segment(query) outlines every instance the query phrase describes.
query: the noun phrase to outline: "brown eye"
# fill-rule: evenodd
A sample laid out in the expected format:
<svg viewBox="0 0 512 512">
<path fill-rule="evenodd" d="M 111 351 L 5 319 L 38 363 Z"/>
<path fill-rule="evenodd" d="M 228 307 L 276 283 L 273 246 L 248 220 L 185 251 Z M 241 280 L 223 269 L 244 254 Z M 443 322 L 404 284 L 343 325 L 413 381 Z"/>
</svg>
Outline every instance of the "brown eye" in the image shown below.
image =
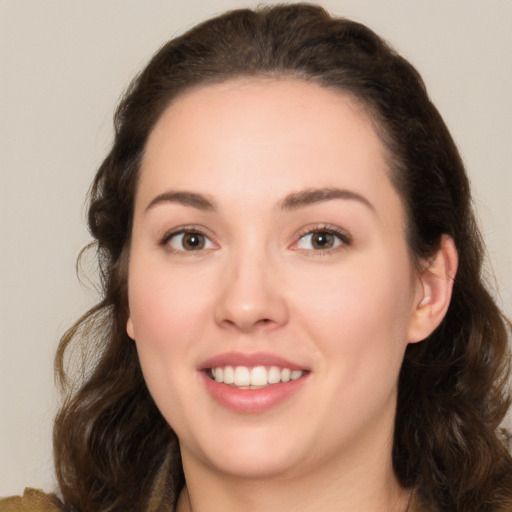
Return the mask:
<svg viewBox="0 0 512 512">
<path fill-rule="evenodd" d="M 182 245 L 185 250 L 198 250 L 204 248 L 205 244 L 205 238 L 202 234 L 198 233 L 184 233 L 182 240 Z"/>
<path fill-rule="evenodd" d="M 315 232 L 311 234 L 311 243 L 313 248 L 321 250 L 329 249 L 334 247 L 335 242 L 335 238 L 333 234 L 328 232 L 322 231 L 318 231 L 320 232 Z"/>
<path fill-rule="evenodd" d="M 169 246 L 173 251 L 180 252 L 200 251 L 200 250 L 213 248 L 213 244 L 207 236 L 197 231 L 181 231 L 183 232 L 174 233 L 165 240 L 165 244 Z"/>
<path fill-rule="evenodd" d="M 336 248 L 350 245 L 351 240 L 349 235 L 343 232 L 333 229 L 320 228 L 320 229 L 312 230 L 301 236 L 295 246 L 297 249 L 304 250 L 321 252 L 323 251 L 327 252 Z"/>
</svg>

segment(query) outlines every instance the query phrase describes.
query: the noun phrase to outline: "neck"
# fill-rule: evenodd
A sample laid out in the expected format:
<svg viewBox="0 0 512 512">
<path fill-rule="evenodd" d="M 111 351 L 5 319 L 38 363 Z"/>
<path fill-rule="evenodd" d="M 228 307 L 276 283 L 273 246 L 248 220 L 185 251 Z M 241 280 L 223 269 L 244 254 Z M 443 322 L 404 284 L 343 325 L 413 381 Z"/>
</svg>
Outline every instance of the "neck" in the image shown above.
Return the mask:
<svg viewBox="0 0 512 512">
<path fill-rule="evenodd" d="M 214 510 L 222 510 L 227 512 L 244 510 L 250 512 L 281 510 L 293 510 L 297 512 L 316 512 L 320 510 L 327 512 L 360 512 L 370 510 L 374 512 L 406 512 L 412 491 L 401 488 L 397 484 L 394 488 L 382 489 L 380 493 L 376 488 L 366 495 L 354 493 L 352 489 L 348 490 L 341 498 L 337 500 L 318 489 L 313 493 L 295 488 L 293 494 L 290 487 L 281 488 L 276 492 L 275 486 L 261 486 L 247 485 L 237 486 L 230 491 L 217 493 L 213 496 L 209 495 L 208 491 L 195 492 L 191 495 L 186 486 L 180 495 L 177 507 L 177 512 L 210 512 Z M 338 488 L 335 494 L 343 494 Z"/>
<path fill-rule="evenodd" d="M 210 512 L 214 510 L 222 510 L 228 512 L 243 510 L 249 512 L 254 512 L 280 510 L 293 510 L 297 512 L 316 512 L 320 510 L 327 512 L 360 512 L 370 510 L 374 512 L 407 512 L 411 491 L 401 488 L 397 482 L 391 482 L 379 489 L 370 487 L 371 491 L 364 493 L 353 488 L 334 488 L 337 481 L 332 482 L 328 485 L 312 487 L 316 490 L 311 493 L 311 488 L 304 483 L 300 486 L 294 485 L 284 485 L 280 482 L 275 481 L 272 485 L 252 482 L 238 483 L 234 485 L 226 485 L 225 480 L 222 487 L 217 487 L 212 495 L 207 489 L 198 489 L 185 487 L 182 492 L 178 503 L 177 512 Z"/>
</svg>

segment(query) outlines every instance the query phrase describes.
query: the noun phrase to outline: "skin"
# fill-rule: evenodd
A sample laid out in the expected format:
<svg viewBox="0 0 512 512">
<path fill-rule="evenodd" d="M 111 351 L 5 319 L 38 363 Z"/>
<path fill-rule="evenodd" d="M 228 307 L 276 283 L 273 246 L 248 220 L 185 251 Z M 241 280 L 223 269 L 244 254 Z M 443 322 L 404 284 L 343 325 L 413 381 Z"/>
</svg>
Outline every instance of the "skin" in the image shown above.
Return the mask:
<svg viewBox="0 0 512 512">
<path fill-rule="evenodd" d="M 149 137 L 136 196 L 129 268 L 129 336 L 135 340 L 145 378 L 156 404 L 179 438 L 187 486 L 180 497 L 178 511 L 194 510 L 394 511 L 406 510 L 410 492 L 400 488 L 392 471 L 391 452 L 398 374 L 407 344 L 425 338 L 439 323 L 450 299 L 449 275 L 457 265 L 453 246 L 446 238 L 427 272 L 416 273 L 405 239 L 405 216 L 401 200 L 390 182 L 385 150 L 366 115 L 351 98 L 311 83 L 285 79 L 242 79 L 196 89 L 180 97 L 166 109 Z M 200 366 L 210 357 L 233 352 L 251 354 L 263 352 L 283 357 L 308 371 L 299 389 L 285 400 L 259 413 L 240 412 L 223 406 L 208 393 Z M 304 202 L 291 195 L 314 189 L 350 191 L 337 197 Z M 191 250 L 181 234 L 184 226 L 197 232 L 203 248 Z M 323 248 L 311 243 L 318 234 L 332 229 L 332 247 Z M 210 202 L 209 207 L 194 196 L 170 196 L 175 192 L 191 192 Z"/>
</svg>

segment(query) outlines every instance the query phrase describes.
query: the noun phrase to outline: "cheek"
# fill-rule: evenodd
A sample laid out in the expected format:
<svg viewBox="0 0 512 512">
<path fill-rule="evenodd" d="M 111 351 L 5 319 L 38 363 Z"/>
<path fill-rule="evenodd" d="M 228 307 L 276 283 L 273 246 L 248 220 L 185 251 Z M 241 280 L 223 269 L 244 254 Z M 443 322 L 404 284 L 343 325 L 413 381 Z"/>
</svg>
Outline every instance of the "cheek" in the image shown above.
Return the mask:
<svg viewBox="0 0 512 512">
<path fill-rule="evenodd" d="M 192 274 L 176 270 L 172 271 L 168 268 L 160 268 L 156 264 L 151 270 L 147 268 L 142 269 L 134 262 L 131 268 L 129 284 L 129 300 L 130 316 L 134 326 L 135 338 L 150 344 L 167 346 L 170 340 L 179 342 L 181 335 L 199 326 L 195 321 L 207 312 L 208 286 L 204 275 Z"/>
<path fill-rule="evenodd" d="M 204 279 L 192 275 L 185 279 L 186 272 L 169 272 L 169 268 L 145 264 L 138 268 L 136 259 L 130 268 L 129 294 L 130 319 L 133 325 L 134 335 L 139 359 L 147 386 L 161 412 L 171 426 L 180 425 L 185 415 L 183 404 L 188 394 L 190 376 L 195 374 L 197 342 L 204 337 L 203 333 L 206 323 L 208 293 L 206 293 Z"/>
<path fill-rule="evenodd" d="M 358 365 L 373 364 L 375 371 L 383 367 L 383 362 L 399 367 L 405 349 L 409 322 L 412 292 L 412 282 L 409 271 L 409 262 L 403 256 L 399 258 L 377 254 L 370 258 L 351 261 L 327 273 L 305 273 L 293 295 L 297 298 L 296 304 L 299 318 L 303 321 L 306 328 L 322 347 L 348 367 L 356 369 Z"/>
<path fill-rule="evenodd" d="M 204 338 L 204 330 L 207 323 L 209 293 L 205 277 L 169 269 L 158 264 L 137 266 L 137 259 L 132 263 L 129 285 L 129 297 L 130 317 L 133 324 L 134 336 L 139 358 L 146 382 L 157 404 L 162 411 L 177 410 L 173 393 L 169 393 L 169 389 L 178 390 L 187 375 L 194 374 L 198 341 Z"/>
</svg>

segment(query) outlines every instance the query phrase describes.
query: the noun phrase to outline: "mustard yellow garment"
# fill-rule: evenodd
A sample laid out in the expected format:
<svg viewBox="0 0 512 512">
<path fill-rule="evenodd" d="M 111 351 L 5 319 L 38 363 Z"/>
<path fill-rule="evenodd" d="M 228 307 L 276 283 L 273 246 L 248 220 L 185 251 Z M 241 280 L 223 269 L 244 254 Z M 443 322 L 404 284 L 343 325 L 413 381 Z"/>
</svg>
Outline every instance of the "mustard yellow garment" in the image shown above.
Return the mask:
<svg viewBox="0 0 512 512">
<path fill-rule="evenodd" d="M 61 510 L 57 505 L 57 499 L 38 490 L 26 488 L 23 497 L 16 496 L 0 500 L 0 512 L 58 512 Z"/>
</svg>

